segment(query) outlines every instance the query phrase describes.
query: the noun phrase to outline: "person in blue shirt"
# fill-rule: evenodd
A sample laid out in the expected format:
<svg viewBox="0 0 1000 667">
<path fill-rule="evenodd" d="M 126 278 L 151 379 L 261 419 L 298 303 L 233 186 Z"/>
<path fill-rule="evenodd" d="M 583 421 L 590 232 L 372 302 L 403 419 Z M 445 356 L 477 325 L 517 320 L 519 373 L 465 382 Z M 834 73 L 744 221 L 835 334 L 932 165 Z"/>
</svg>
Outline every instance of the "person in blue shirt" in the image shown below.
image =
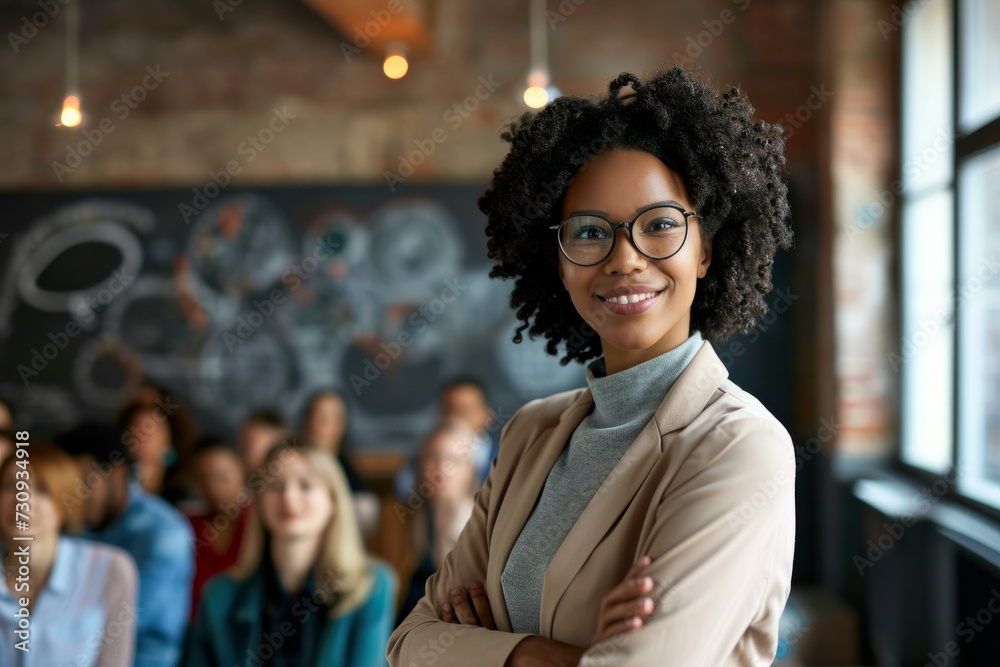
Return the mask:
<svg viewBox="0 0 1000 667">
<path fill-rule="evenodd" d="M 122 548 L 133 557 L 139 572 L 139 591 L 137 609 L 135 667 L 175 667 L 180 659 L 189 614 L 191 590 L 194 573 L 194 537 L 189 523 L 182 514 L 162 499 L 145 492 L 134 475 L 134 459 L 121 430 L 117 427 L 89 421 L 57 437 L 56 443 L 76 459 L 83 481 L 79 492 L 67 503 L 80 505 L 88 531 L 86 537 Z"/>
<path fill-rule="evenodd" d="M 60 664 L 81 667 L 124 667 L 131 665 L 134 657 L 137 573 L 132 557 L 119 548 L 68 535 L 79 528 L 79 511 L 63 500 L 73 497 L 80 485 L 77 467 L 71 457 L 49 443 L 33 442 L 21 451 L 28 456 L 11 456 L 0 465 L 0 545 L 3 556 L 3 576 L 0 587 L 0 665 L 14 667 L 52 667 Z"/>
<path fill-rule="evenodd" d="M 387 665 L 385 649 L 393 627 L 397 581 L 390 567 L 366 554 L 351 502 L 349 486 L 342 469 L 330 453 L 317 449 L 280 443 L 270 450 L 263 464 L 268 476 L 266 488 L 258 500 L 235 566 L 206 582 L 187 644 L 184 663 L 185 667 L 304 667 L 332 665 L 374 667 Z"/>
<path fill-rule="evenodd" d="M 443 387 L 440 394 L 440 418 L 444 421 L 455 420 L 465 423 L 475 435 L 470 447 L 480 486 L 485 480 L 492 462 L 499 452 L 499 441 L 492 438 L 492 432 L 503 424 L 494 425 L 493 413 L 488 404 L 486 387 L 483 383 L 471 376 L 462 376 L 452 380 Z M 397 498 L 408 498 L 416 492 L 418 459 L 420 451 L 416 451 L 403 467 L 397 471 L 394 481 L 394 493 Z"/>
</svg>

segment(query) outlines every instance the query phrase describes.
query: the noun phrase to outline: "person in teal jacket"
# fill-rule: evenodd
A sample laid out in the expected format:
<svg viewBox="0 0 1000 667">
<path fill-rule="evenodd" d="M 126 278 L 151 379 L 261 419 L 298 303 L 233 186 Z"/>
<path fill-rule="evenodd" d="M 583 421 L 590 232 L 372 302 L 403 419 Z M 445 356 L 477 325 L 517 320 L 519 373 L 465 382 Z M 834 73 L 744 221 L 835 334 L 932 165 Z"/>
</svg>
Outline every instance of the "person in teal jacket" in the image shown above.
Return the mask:
<svg viewBox="0 0 1000 667">
<path fill-rule="evenodd" d="M 187 638 L 185 667 L 302 667 L 333 665 L 356 667 L 379 667 L 387 665 L 385 649 L 393 627 L 397 583 L 395 574 L 387 565 L 370 557 L 364 549 L 345 475 L 331 454 L 321 450 L 282 443 L 270 450 L 259 471 L 267 484 L 256 505 L 255 517 L 251 517 L 236 565 L 206 582 L 193 624 Z"/>
</svg>

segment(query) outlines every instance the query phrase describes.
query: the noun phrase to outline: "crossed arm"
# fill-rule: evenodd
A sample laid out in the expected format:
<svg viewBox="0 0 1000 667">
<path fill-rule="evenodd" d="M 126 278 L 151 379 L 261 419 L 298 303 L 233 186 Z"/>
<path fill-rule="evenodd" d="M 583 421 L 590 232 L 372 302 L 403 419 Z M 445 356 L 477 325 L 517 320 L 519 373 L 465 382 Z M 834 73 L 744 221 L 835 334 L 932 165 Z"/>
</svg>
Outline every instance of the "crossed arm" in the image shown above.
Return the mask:
<svg viewBox="0 0 1000 667">
<path fill-rule="evenodd" d="M 647 595 L 653 592 L 656 582 L 650 577 L 641 575 L 642 570 L 650 564 L 652 559 L 644 555 L 629 571 L 621 583 L 602 597 L 596 632 L 590 646 L 602 641 L 640 628 L 655 608 L 655 600 Z M 539 636 L 531 636 L 518 643 L 508 658 L 505 667 L 530 667 L 550 665 L 576 666 L 585 652 L 583 648 Z M 439 611 L 440 618 L 445 622 L 475 625 L 494 630 L 495 626 L 489 601 L 482 584 L 476 581 L 469 585 L 468 593 L 457 587 L 450 592 L 451 602 L 444 602 Z"/>
<path fill-rule="evenodd" d="M 707 450 L 719 449 L 712 459 L 683 469 L 654 509 L 654 527 L 639 551 L 653 558 L 644 568 L 639 562 L 620 585 L 602 597 L 597 631 L 591 645 L 584 649 L 534 635 L 493 631 L 492 614 L 481 584 L 485 579 L 488 551 L 486 516 L 491 490 L 492 470 L 477 499 L 472 519 L 439 571 L 428 580 L 425 596 L 390 638 L 387 654 L 391 665 L 429 664 L 462 666 L 474 654 L 480 663 L 500 666 L 593 664 L 627 666 L 661 664 L 667 654 L 675 664 L 696 667 L 740 667 L 770 662 L 776 649 L 778 619 L 789 592 L 794 541 L 794 453 L 789 436 L 779 424 L 756 418 L 737 427 L 726 425 L 714 429 Z M 469 597 L 461 590 L 452 598 L 456 586 L 469 586 Z M 636 575 L 653 580 L 635 584 Z M 643 598 L 652 598 L 652 610 Z"/>
</svg>

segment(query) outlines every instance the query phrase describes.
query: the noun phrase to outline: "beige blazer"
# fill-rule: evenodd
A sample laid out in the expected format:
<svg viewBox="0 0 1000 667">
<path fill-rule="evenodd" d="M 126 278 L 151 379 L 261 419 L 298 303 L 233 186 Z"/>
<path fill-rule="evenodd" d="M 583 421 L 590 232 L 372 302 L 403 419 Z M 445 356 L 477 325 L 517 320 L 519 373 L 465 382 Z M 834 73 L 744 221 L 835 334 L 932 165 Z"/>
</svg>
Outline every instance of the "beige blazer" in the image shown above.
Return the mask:
<svg viewBox="0 0 1000 667">
<path fill-rule="evenodd" d="M 587 650 L 580 665 L 715 667 L 770 665 L 777 648 L 779 618 L 790 591 L 795 525 L 794 491 L 795 459 L 790 435 L 759 401 L 727 379 L 728 371 L 707 340 L 662 400 L 651 419 L 603 483 L 557 551 L 546 571 L 541 603 L 540 635 L 584 648 L 591 645 L 602 595 L 621 582 L 629 568 L 645 554 L 654 559 L 646 571 L 658 584 L 654 591 L 655 612 L 642 628 L 596 644 Z M 438 572 L 428 579 L 425 596 L 389 638 L 387 657 L 391 667 L 493 665 L 501 667 L 517 643 L 531 635 L 512 633 L 500 579 L 508 557 L 562 448 L 594 403 L 588 386 L 535 400 L 523 405 L 502 428 L 499 454 L 477 496 L 473 516 Z M 453 589 L 483 582 L 498 630 L 440 622 L 436 613 Z"/>
</svg>

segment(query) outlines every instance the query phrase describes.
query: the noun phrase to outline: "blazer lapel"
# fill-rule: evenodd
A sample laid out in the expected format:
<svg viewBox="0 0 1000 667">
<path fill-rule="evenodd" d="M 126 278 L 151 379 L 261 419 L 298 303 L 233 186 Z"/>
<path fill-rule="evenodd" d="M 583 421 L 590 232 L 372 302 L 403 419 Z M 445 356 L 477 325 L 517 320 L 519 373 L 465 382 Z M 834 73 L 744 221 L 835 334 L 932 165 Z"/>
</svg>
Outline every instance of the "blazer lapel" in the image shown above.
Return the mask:
<svg viewBox="0 0 1000 667">
<path fill-rule="evenodd" d="M 566 589 L 611 527 L 628 506 L 663 452 L 662 436 L 687 426 L 703 409 L 728 372 L 707 340 L 672 386 L 650 420 L 612 470 L 563 541 L 546 570 L 541 603 L 540 634 L 545 637 L 551 636 L 556 606 Z M 532 485 L 532 493 L 524 492 L 519 501 L 530 495 L 530 504 L 513 533 L 512 544 L 519 534 L 538 494 Z M 542 485 L 562 447 L 553 447 L 555 435 L 546 442 L 547 449 L 555 450 L 554 455 L 546 455 Z M 586 413 L 580 413 L 578 420 L 563 419 L 555 431 L 560 437 L 568 438 L 573 429 L 565 430 L 568 420 L 576 427 Z M 502 556 L 505 563 L 510 548 Z M 588 403 L 593 403 L 588 388 Z M 532 471 L 537 475 L 542 465 Z"/>
<path fill-rule="evenodd" d="M 540 495 L 551 469 L 573 432 L 593 406 L 591 393 L 588 387 L 583 389 L 571 405 L 563 411 L 557 424 L 539 435 L 526 450 L 512 475 L 498 512 L 491 539 L 486 586 L 489 599 L 502 602 L 504 598 L 501 582 L 501 576 L 513 547 Z M 508 632 L 512 630 L 506 604 L 492 604 L 492 611 L 497 629 Z"/>
</svg>

